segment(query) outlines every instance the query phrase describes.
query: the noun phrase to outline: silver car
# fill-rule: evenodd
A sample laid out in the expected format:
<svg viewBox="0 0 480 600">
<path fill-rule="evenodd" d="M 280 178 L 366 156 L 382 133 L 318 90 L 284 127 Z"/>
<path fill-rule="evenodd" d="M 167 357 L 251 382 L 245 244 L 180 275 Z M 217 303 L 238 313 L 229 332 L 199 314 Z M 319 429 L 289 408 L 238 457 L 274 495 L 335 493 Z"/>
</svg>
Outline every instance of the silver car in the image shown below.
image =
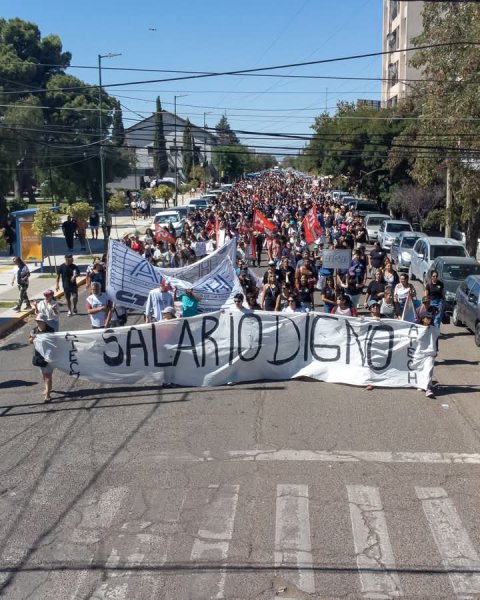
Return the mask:
<svg viewBox="0 0 480 600">
<path fill-rule="evenodd" d="M 412 232 L 413 228 L 409 222 L 404 220 L 386 220 L 382 222 L 382 223 L 378 232 L 378 240 L 383 248 L 390 249 L 393 241 L 398 235 L 401 231 L 408 231 Z"/>
<path fill-rule="evenodd" d="M 421 237 L 426 237 L 426 234 L 419 232 L 404 231 L 399 233 L 397 237 L 393 240 L 390 251 L 391 257 L 398 271 L 408 271 L 410 266 L 412 249 L 417 240 Z"/>
<path fill-rule="evenodd" d="M 479 302 L 480 296 L 480 276 L 473 275 L 466 278 L 464 282 L 458 287 L 456 294 L 456 300 L 453 312 L 453 324 L 457 326 L 464 325 L 474 333 L 476 345 L 480 347 L 480 306 Z"/>
</svg>

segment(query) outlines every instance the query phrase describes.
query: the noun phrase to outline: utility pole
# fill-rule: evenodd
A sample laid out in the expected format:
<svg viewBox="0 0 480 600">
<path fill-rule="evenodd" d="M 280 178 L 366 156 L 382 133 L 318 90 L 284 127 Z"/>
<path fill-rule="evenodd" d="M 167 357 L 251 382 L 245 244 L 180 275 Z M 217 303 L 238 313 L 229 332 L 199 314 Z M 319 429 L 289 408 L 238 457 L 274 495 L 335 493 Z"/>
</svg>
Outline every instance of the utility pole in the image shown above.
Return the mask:
<svg viewBox="0 0 480 600">
<path fill-rule="evenodd" d="M 103 58 L 110 58 L 120 56 L 122 55 L 119 53 L 109 53 L 104 55 L 98 54 L 99 93 L 99 148 L 100 170 L 101 200 L 102 204 L 103 224 L 103 228 L 105 244 L 105 250 L 106 250 L 108 238 L 107 215 L 107 209 L 105 199 L 105 176 L 104 157 L 103 134 L 103 118 L 102 111 L 103 113 L 102 98 L 102 77 L 101 62 Z"/>
<path fill-rule="evenodd" d="M 451 237 L 452 223 L 452 216 L 451 212 L 452 206 L 452 172 L 449 160 L 447 158 L 446 189 L 446 198 L 445 221 L 445 237 Z"/>
<path fill-rule="evenodd" d="M 177 109 L 176 111 L 177 103 L 177 98 L 185 97 L 187 95 L 174 95 L 174 174 L 175 178 L 174 199 L 174 206 L 178 206 L 178 174 L 177 151 L 178 153 L 177 144 Z"/>
</svg>

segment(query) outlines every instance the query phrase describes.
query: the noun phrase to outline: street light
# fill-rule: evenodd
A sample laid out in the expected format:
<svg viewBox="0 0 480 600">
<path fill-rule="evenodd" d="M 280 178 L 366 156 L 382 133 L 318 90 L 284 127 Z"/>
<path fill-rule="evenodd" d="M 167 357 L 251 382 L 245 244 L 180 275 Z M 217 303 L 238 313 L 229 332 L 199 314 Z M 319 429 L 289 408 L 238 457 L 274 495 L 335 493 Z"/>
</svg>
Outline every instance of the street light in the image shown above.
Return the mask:
<svg viewBox="0 0 480 600">
<path fill-rule="evenodd" d="M 182 95 L 174 95 L 174 154 L 174 166 L 175 182 L 175 186 L 174 205 L 177 206 L 178 204 L 178 179 L 177 156 L 177 117 L 176 104 L 177 98 L 187 97 L 187 93 Z"/>
<path fill-rule="evenodd" d="M 103 219 L 103 226 L 105 245 L 108 238 L 107 213 L 105 199 L 105 183 L 104 160 L 104 151 L 102 138 L 103 136 L 102 101 L 102 79 L 101 62 L 103 58 L 111 58 L 121 56 L 121 53 L 109 53 L 104 55 L 98 54 L 99 93 L 99 128 L 100 132 L 99 143 L 100 144 L 99 151 L 100 167 L 101 191 L 101 195 Z"/>
</svg>

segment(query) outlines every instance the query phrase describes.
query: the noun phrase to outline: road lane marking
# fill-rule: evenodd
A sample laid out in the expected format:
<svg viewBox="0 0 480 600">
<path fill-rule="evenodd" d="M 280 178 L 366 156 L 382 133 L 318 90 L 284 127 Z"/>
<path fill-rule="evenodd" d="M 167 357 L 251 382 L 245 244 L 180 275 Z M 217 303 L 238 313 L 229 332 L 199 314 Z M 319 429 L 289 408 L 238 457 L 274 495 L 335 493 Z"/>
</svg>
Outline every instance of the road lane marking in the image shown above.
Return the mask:
<svg viewBox="0 0 480 600">
<path fill-rule="evenodd" d="M 480 592 L 480 559 L 462 523 L 453 503 L 444 489 L 439 487 L 415 487 L 417 498 L 421 501 L 425 516 L 428 522 L 436 545 L 448 574 L 455 593 L 463 599 L 477 597 Z"/>
<path fill-rule="evenodd" d="M 313 571 L 313 563 L 311 543 L 308 485 L 296 485 L 282 484 L 277 486 L 276 509 L 275 544 L 274 558 L 275 568 L 294 565 L 298 568 L 295 585 L 302 591 L 311 594 L 315 592 L 315 587 Z"/>
<path fill-rule="evenodd" d="M 238 462 L 242 461 L 271 462 L 282 462 L 297 461 L 301 462 L 382 463 L 429 464 L 476 465 L 480 465 L 480 453 L 431 452 L 350 451 L 296 450 L 292 449 L 270 450 L 255 449 L 257 450 L 232 450 L 226 452 L 226 456 L 217 458 L 206 452 L 199 456 L 191 454 L 179 454 L 161 453 L 154 456 L 157 460 L 166 461 L 197 462 L 201 463 L 210 462 Z"/>
<path fill-rule="evenodd" d="M 223 485 L 221 486 L 209 486 L 212 491 L 212 497 L 204 512 L 202 525 L 199 529 L 191 551 L 191 560 L 201 566 L 207 566 L 211 563 L 225 562 L 228 556 L 229 544 L 232 539 L 239 492 L 239 485 Z M 199 575 L 193 579 L 193 588 L 190 592 L 190 598 L 203 600 L 210 598 L 220 599 L 224 597 L 226 574 L 226 569 L 222 568 L 216 571 L 200 571 Z"/>
<path fill-rule="evenodd" d="M 398 575 L 395 570 L 395 561 L 390 541 L 383 507 L 378 489 L 374 487 L 357 485 L 348 485 L 347 489 L 357 564 L 364 598 L 386 599 L 402 597 L 402 592 Z"/>
</svg>

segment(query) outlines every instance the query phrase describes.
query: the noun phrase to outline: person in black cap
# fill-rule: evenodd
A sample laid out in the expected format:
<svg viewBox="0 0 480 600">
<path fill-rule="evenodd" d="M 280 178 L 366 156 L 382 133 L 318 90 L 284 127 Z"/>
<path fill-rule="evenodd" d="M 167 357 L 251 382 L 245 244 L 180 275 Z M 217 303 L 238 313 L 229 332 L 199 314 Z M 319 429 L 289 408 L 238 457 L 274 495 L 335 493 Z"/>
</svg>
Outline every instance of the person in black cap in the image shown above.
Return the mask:
<svg viewBox="0 0 480 600">
<path fill-rule="evenodd" d="M 59 290 L 60 277 L 62 280 L 62 284 L 66 301 L 67 302 L 68 310 L 67 316 L 71 317 L 73 313 L 77 314 L 78 292 L 77 279 L 80 275 L 80 272 L 78 268 L 73 262 L 73 256 L 70 254 L 66 254 L 64 264 L 60 265 L 57 270 L 57 276 L 56 291 Z"/>
</svg>

